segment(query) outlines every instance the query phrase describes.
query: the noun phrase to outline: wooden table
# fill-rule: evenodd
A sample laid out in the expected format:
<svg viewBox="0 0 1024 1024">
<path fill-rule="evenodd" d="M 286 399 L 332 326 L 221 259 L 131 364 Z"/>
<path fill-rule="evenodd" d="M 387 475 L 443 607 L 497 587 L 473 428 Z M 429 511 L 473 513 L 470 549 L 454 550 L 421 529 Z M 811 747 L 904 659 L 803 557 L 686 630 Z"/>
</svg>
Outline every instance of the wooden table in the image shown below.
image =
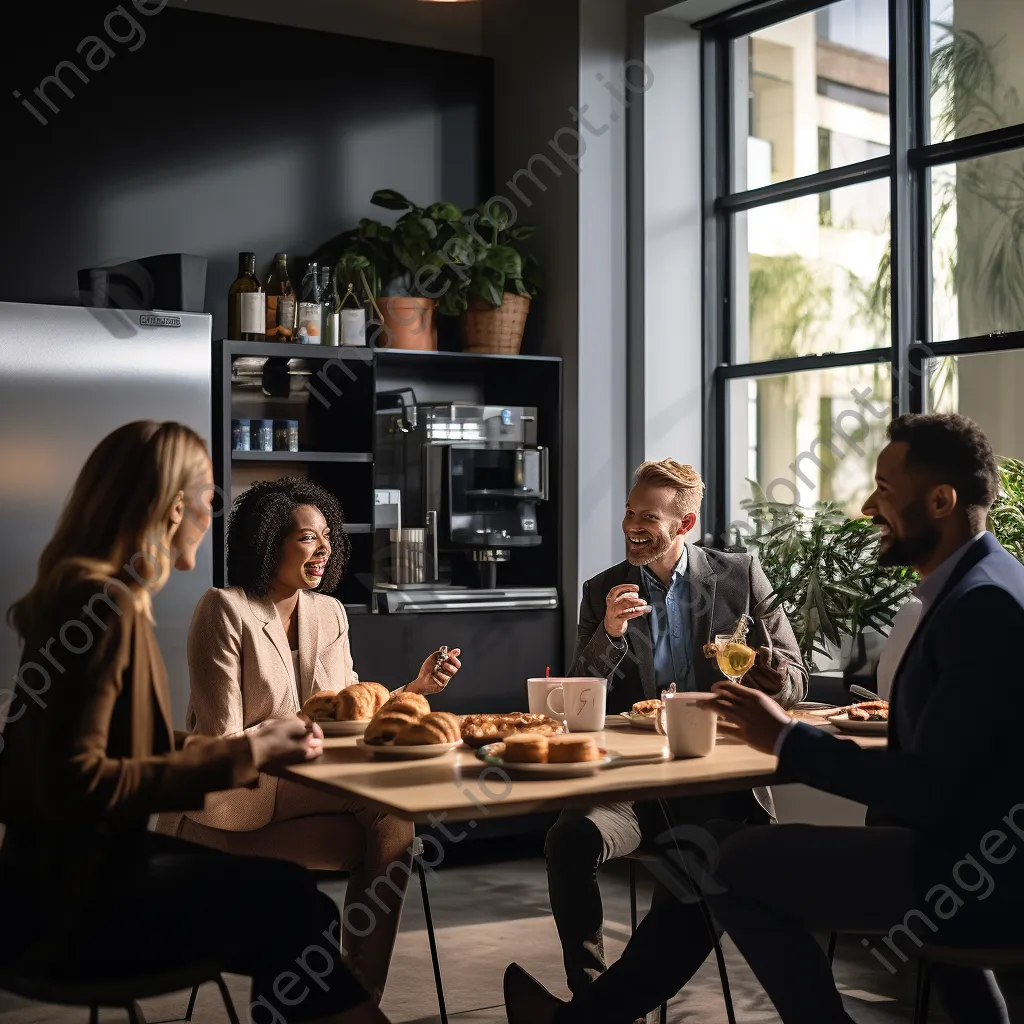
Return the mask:
<svg viewBox="0 0 1024 1024">
<path fill-rule="evenodd" d="M 279 775 L 326 792 L 343 794 L 382 811 L 419 824 L 516 816 L 614 802 L 734 791 L 779 782 L 776 757 L 759 753 L 730 737 L 720 736 L 713 752 L 708 757 L 607 769 L 588 777 L 567 780 L 515 778 L 478 760 L 472 750 L 460 750 L 436 759 L 417 761 L 370 760 L 353 738 L 326 738 L 324 755 L 315 762 L 279 769 Z M 652 732 L 617 727 L 595 735 L 599 745 L 624 756 L 658 751 L 665 739 Z M 884 738 L 857 738 L 861 746 L 884 746 Z"/>
</svg>

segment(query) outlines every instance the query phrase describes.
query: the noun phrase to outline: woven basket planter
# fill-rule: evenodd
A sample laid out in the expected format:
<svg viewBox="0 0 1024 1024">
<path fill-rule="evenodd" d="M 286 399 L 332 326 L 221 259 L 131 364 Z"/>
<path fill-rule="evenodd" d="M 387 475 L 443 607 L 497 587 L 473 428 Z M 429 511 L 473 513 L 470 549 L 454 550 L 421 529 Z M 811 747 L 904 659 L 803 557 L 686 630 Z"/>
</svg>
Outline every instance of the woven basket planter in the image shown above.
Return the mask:
<svg viewBox="0 0 1024 1024">
<path fill-rule="evenodd" d="M 501 307 L 496 308 L 481 299 L 472 299 L 468 310 L 461 315 L 461 332 L 464 351 L 479 353 L 502 354 L 519 354 L 531 301 L 530 297 L 506 293 Z"/>
</svg>

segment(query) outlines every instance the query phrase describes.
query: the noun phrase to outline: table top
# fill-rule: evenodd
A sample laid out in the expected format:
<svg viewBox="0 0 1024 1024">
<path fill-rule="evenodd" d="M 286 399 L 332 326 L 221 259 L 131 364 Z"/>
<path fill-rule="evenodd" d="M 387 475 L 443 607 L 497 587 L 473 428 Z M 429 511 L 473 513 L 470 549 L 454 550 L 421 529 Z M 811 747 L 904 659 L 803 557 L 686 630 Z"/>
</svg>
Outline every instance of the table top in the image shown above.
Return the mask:
<svg viewBox="0 0 1024 1024">
<path fill-rule="evenodd" d="M 278 775 L 323 791 L 339 793 L 403 819 L 422 824 L 436 824 L 437 820 L 467 821 L 514 816 L 615 802 L 734 791 L 781 781 L 776 776 L 777 758 L 758 752 L 731 737 L 720 735 L 713 753 L 706 757 L 603 769 L 593 775 L 575 779 L 517 778 L 480 761 L 472 750 L 461 748 L 436 759 L 412 761 L 376 761 L 356 745 L 356 737 L 324 739 L 324 755 L 314 762 L 278 769 Z M 599 745 L 624 756 L 653 754 L 664 747 L 664 738 L 650 731 L 618 727 L 594 734 Z M 866 747 L 885 745 L 884 737 L 858 737 L 850 740 Z"/>
</svg>

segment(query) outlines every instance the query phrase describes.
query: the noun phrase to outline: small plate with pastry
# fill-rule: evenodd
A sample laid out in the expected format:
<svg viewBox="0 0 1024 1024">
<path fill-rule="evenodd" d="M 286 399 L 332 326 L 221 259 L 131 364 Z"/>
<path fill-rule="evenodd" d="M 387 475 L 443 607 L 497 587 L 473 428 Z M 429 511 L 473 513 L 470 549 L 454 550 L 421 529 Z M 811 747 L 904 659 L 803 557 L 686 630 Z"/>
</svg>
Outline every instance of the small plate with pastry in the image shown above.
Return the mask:
<svg viewBox="0 0 1024 1024">
<path fill-rule="evenodd" d="M 392 698 L 387 688 L 376 682 L 361 682 L 337 691 L 322 690 L 315 693 L 302 705 L 301 714 L 320 725 L 325 736 L 340 736 L 357 735 L 363 732 L 374 715 Z"/>
<path fill-rule="evenodd" d="M 874 700 L 834 709 L 826 715 L 827 722 L 843 733 L 859 735 L 886 735 L 888 726 L 889 704 L 885 700 Z"/>
<path fill-rule="evenodd" d="M 375 758 L 395 760 L 415 760 L 439 757 L 451 752 L 462 745 L 459 717 L 447 712 L 432 712 L 426 699 L 422 695 L 400 693 L 386 703 L 368 724 L 362 738 L 357 741 L 357 746 Z"/>
<path fill-rule="evenodd" d="M 663 701 L 659 699 L 652 699 L 635 703 L 629 712 L 620 713 L 619 718 L 625 720 L 630 726 L 651 731 L 656 731 L 656 720 L 664 705 Z"/>
<path fill-rule="evenodd" d="M 607 750 L 598 746 L 593 737 L 585 735 L 547 735 L 536 733 L 520 733 L 506 737 L 503 741 L 485 745 L 477 751 L 477 757 L 488 764 L 500 767 L 513 775 L 566 779 L 592 775 L 608 765 L 612 759 Z"/>
</svg>

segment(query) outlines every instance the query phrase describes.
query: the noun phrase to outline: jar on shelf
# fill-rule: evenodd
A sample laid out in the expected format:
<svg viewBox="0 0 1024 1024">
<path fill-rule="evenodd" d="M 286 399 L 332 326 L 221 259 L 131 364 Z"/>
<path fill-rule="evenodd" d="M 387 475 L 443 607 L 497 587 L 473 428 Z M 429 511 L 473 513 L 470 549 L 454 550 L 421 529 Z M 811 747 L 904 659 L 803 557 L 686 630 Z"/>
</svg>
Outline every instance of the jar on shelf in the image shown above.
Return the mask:
<svg viewBox="0 0 1024 1024">
<path fill-rule="evenodd" d="M 274 421 L 270 419 L 251 420 L 251 438 L 252 450 L 258 451 L 269 452 L 274 450 Z"/>
<path fill-rule="evenodd" d="M 299 452 L 299 420 L 274 420 L 274 449 L 280 451 Z"/>
<path fill-rule="evenodd" d="M 231 421 L 232 439 L 232 449 L 236 451 L 251 451 L 251 424 L 249 419 L 234 419 Z"/>
</svg>

